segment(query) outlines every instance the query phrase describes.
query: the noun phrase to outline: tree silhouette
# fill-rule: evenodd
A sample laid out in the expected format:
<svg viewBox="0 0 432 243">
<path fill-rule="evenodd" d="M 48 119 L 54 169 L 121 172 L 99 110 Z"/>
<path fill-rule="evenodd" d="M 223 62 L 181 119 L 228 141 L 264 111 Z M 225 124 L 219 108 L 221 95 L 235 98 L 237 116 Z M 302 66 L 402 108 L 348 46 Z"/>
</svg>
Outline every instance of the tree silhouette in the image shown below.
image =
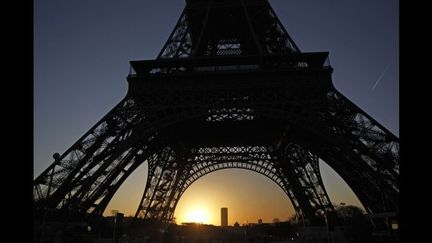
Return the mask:
<svg viewBox="0 0 432 243">
<path fill-rule="evenodd" d="M 373 228 L 367 216 L 364 211 L 360 208 L 356 206 L 352 205 L 348 205 L 344 206 L 335 206 L 336 215 L 342 220 L 342 225 L 344 229 L 345 236 L 347 237 L 349 241 L 354 243 L 359 242 L 372 242 L 372 232 Z"/>
</svg>

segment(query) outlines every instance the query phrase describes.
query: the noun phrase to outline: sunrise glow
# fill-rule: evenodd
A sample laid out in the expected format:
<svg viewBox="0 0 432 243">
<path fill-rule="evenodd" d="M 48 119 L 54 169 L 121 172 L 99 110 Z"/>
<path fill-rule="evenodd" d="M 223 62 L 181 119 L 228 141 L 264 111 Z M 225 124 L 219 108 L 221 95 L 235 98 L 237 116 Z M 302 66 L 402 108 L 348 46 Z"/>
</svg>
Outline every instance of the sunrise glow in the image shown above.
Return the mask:
<svg viewBox="0 0 432 243">
<path fill-rule="evenodd" d="M 187 212 L 184 219 L 187 222 L 201 223 L 205 224 L 208 223 L 209 220 L 208 213 L 206 210 L 199 208 L 201 209 L 192 209 Z"/>
</svg>

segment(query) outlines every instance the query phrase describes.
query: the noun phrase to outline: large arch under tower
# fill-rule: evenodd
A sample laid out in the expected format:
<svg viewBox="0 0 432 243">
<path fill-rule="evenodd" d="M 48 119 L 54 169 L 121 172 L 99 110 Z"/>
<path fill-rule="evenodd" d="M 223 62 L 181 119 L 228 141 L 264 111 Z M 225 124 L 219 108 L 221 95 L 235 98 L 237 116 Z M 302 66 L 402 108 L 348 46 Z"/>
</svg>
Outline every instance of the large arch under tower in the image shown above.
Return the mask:
<svg viewBox="0 0 432 243">
<path fill-rule="evenodd" d="M 187 0 L 185 8 L 168 40 L 155 60 L 130 61 L 132 71 L 127 78 L 129 86 L 126 97 L 66 151 L 54 158 L 54 162 L 34 180 L 33 191 L 36 213 L 49 209 L 65 215 L 75 214 L 84 217 L 100 217 L 120 186 L 138 166 L 147 160 L 149 173 L 144 194 L 135 216 L 139 219 L 170 221 L 180 197 L 189 186 L 200 177 L 217 170 L 229 168 L 239 168 L 254 171 L 269 178 L 282 188 L 292 202 L 296 212 L 312 225 L 324 225 L 324 217 L 335 211 L 323 185 L 317 162 L 322 159 L 334 169 L 348 184 L 369 213 L 399 212 L 399 139 L 335 89 L 331 81 L 332 68 L 328 63 L 328 52 L 302 53 L 280 22 L 267 0 Z"/>
</svg>

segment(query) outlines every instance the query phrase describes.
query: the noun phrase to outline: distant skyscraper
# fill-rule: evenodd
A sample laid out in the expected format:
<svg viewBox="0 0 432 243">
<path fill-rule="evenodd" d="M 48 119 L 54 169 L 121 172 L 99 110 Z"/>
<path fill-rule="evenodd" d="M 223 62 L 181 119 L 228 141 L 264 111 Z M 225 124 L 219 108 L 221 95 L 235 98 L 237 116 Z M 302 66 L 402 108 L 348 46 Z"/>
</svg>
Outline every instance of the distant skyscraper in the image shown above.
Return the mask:
<svg viewBox="0 0 432 243">
<path fill-rule="evenodd" d="M 228 226 L 228 208 L 221 208 L 221 226 Z"/>
</svg>

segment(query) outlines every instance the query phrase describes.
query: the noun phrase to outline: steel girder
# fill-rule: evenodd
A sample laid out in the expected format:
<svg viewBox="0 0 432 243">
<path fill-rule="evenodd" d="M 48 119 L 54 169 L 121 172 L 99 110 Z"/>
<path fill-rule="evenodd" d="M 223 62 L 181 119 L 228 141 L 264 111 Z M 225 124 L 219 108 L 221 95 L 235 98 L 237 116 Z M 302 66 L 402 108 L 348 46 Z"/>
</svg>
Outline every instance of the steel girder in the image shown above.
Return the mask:
<svg viewBox="0 0 432 243">
<path fill-rule="evenodd" d="M 136 214 L 137 218 L 169 222 L 172 218 L 177 204 L 181 196 L 191 184 L 204 175 L 223 169 L 236 168 L 250 170 L 266 176 L 278 185 L 289 197 L 299 217 L 309 219 L 311 224 L 323 224 L 324 213 L 335 211 L 325 191 L 320 175 L 317 157 L 302 149 L 298 145 L 285 141 L 287 145 L 278 147 L 272 146 L 208 147 L 174 149 L 167 147 L 160 154 L 161 160 L 156 163 L 149 163 L 149 174 L 144 195 Z"/>
<path fill-rule="evenodd" d="M 199 177 L 221 168 L 243 168 L 253 170 L 270 178 L 286 192 L 298 213 L 316 223 L 323 214 L 333 210 L 321 182 L 318 167 L 318 157 L 330 165 L 348 184 L 369 212 L 376 213 L 389 211 L 398 212 L 399 183 L 399 139 L 337 91 L 331 83 L 332 68 L 325 63 L 329 53 L 301 53 L 279 21 L 267 1 L 253 0 L 208 1 L 189 0 L 169 39 L 156 60 L 131 62 L 133 72 L 128 76 L 129 88 L 127 96 L 71 147 L 54 161 L 33 183 L 35 207 L 101 215 L 112 197 L 124 180 L 145 160 L 149 165 L 149 174 L 146 189 L 136 217 L 169 220 L 182 193 Z M 210 150 L 224 151 L 211 155 Z"/>
<path fill-rule="evenodd" d="M 274 119 L 289 120 L 284 126 L 284 132 L 295 138 L 295 142 L 312 151 L 328 163 L 344 178 L 367 208 L 373 212 L 397 209 L 398 186 L 397 182 L 398 168 L 398 141 L 377 123 L 335 91 L 320 92 L 321 88 L 314 90 L 322 97 L 313 99 L 313 89 L 309 89 L 309 97 L 297 92 L 303 88 L 291 87 L 287 89 L 286 84 L 280 87 L 275 83 L 263 89 L 261 84 L 251 81 L 246 88 L 239 84 L 235 87 L 221 89 L 206 83 L 208 91 L 204 93 L 199 84 L 194 90 L 189 87 L 182 90 L 181 86 L 165 86 L 161 83 L 145 96 L 140 98 L 138 103 L 129 98 L 124 100 L 35 180 L 35 199 L 49 206 L 89 212 L 101 213 L 116 189 L 132 170 L 154 153 L 156 148 L 163 148 L 162 142 L 156 142 L 161 128 L 196 117 L 202 117 L 200 124 L 221 124 L 231 122 L 254 122 L 261 118 L 269 117 Z M 382 195 L 388 197 L 387 204 L 387 208 L 380 207 Z M 305 131 L 316 130 L 306 133 L 298 133 L 299 129 Z M 255 127 L 255 132 L 263 128 Z M 315 141 L 317 136 L 321 141 Z"/>
<path fill-rule="evenodd" d="M 157 58 L 183 58 L 203 56 L 254 55 L 263 55 L 282 54 L 300 51 L 283 26 L 270 5 L 267 1 L 259 0 L 225 0 L 219 1 L 207 0 L 205 1 L 189 1 L 183 11 L 173 31 L 159 54 Z"/>
<path fill-rule="evenodd" d="M 146 74 L 138 73 L 129 77 L 129 92 L 126 98 L 60 157 L 35 180 L 34 191 L 35 199 L 40 206 L 97 214 L 101 214 L 117 189 L 130 173 L 145 160 L 149 161 L 149 186 L 136 216 L 169 219 L 181 194 L 183 189 L 173 190 L 172 185 L 186 175 L 178 172 L 175 165 L 192 166 L 196 161 L 185 162 L 189 152 L 182 157 L 184 161 L 169 167 L 173 163 L 165 151 L 173 141 L 183 142 L 186 147 L 194 148 L 218 146 L 226 147 L 251 146 L 271 146 L 277 141 L 290 141 L 325 161 L 345 180 L 370 212 L 398 211 L 398 186 L 397 177 L 399 173 L 398 139 L 334 89 L 330 82 L 331 69 L 323 67 L 319 70 L 312 68 L 305 68 L 300 71 L 294 67 L 278 68 L 279 72 L 271 72 L 262 64 L 257 64 L 258 68 L 252 73 L 241 70 L 223 70 L 200 73 L 196 71 L 188 74 Z M 295 188 L 297 195 L 289 193 L 290 189 L 285 188 L 296 209 L 312 221 L 325 210 L 328 200 L 321 196 L 325 192 L 321 185 L 308 193 L 316 198 L 301 196 L 300 192 L 305 190 L 304 185 L 294 172 L 295 168 L 288 161 L 275 167 L 281 170 L 280 178 L 288 185 L 288 180 L 298 180 L 297 184 L 290 182 L 290 188 Z M 278 154 L 281 163 L 295 154 L 286 153 Z M 312 164 L 315 178 L 320 178 L 316 166 Z M 171 181 L 161 178 L 175 178 Z M 155 189 L 151 189 L 150 185 L 155 185 Z M 170 208 L 166 212 L 161 208 Z M 164 182 L 161 187 L 159 179 Z M 185 185 L 191 184 L 185 180 Z"/>
<path fill-rule="evenodd" d="M 120 103 L 61 156 L 38 177 L 34 181 L 34 198 L 36 205 L 51 208 L 65 209 L 78 212 L 89 212 L 101 214 L 116 190 L 137 166 L 147 158 L 153 149 L 154 143 L 149 143 L 155 138 L 149 133 L 143 133 L 139 130 L 144 128 L 142 114 L 131 99 L 126 98 Z"/>
<path fill-rule="evenodd" d="M 342 176 L 352 188 L 356 188 L 360 199 L 369 212 L 398 211 L 399 139 L 337 91 L 331 83 L 331 68 L 325 66 L 317 67 L 313 58 L 315 54 L 309 53 L 309 59 L 301 54 L 302 58 L 288 55 L 284 59 L 262 58 L 265 60 L 242 59 L 248 66 L 247 71 L 242 67 L 235 66 L 236 58 L 227 58 L 226 62 L 220 61 L 212 66 L 207 65 L 206 59 L 199 59 L 199 63 L 190 59 L 184 62 L 178 61 L 174 65 L 155 60 L 153 64 L 136 62 L 131 65 L 140 71 L 129 77 L 131 95 L 143 95 L 139 99 L 146 103 L 162 95 L 158 93 L 149 94 L 142 87 L 153 87 L 156 82 L 160 93 L 171 92 L 171 96 L 163 98 L 158 106 L 160 114 L 173 112 L 180 115 L 176 118 L 181 120 L 180 114 L 186 111 L 188 116 L 200 116 L 207 112 L 207 121 L 248 120 L 252 120 L 260 117 L 270 117 L 276 120 L 284 120 L 293 127 L 285 132 L 294 133 L 309 148 L 314 148 L 316 154 L 322 158 Z M 186 96 L 193 105 L 193 109 L 180 101 Z M 300 130 L 310 131 L 309 137 L 298 132 Z M 357 177 L 350 176 L 353 170 L 361 172 Z M 154 71 L 158 65 L 164 66 L 152 74 L 145 73 Z M 305 63 L 305 67 L 299 67 L 299 63 Z M 387 202 L 382 203 L 383 196 Z M 160 107 L 169 104 L 165 109 Z M 147 69 L 140 67 L 145 64 Z"/>
</svg>

